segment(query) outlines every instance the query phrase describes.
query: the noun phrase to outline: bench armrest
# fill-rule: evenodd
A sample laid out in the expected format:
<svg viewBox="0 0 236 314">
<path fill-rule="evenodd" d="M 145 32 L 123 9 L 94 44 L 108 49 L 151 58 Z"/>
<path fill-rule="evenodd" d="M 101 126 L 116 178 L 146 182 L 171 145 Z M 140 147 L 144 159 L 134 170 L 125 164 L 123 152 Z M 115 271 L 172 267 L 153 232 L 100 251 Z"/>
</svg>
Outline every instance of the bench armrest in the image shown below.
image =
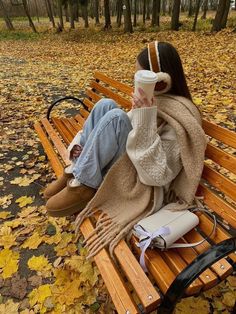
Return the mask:
<svg viewBox="0 0 236 314">
<path fill-rule="evenodd" d="M 183 296 L 186 288 L 204 271 L 209 267 L 220 259 L 225 257 L 236 250 L 236 236 L 225 240 L 213 246 L 205 252 L 201 254 L 190 264 L 177 276 L 170 286 L 164 297 L 161 305 L 158 310 L 158 314 L 163 314 L 172 313 L 178 300 Z"/>
<path fill-rule="evenodd" d="M 85 109 L 87 109 L 87 107 L 81 99 L 80 101 L 80 99 L 73 96 L 66 96 L 61 98 L 60 98 L 53 102 L 49 107 L 47 111 L 47 117 L 48 121 L 50 119 L 50 115 L 51 111 L 55 105 L 56 105 L 65 100 L 69 100 L 71 99 L 76 101 L 80 103 L 84 108 Z"/>
</svg>

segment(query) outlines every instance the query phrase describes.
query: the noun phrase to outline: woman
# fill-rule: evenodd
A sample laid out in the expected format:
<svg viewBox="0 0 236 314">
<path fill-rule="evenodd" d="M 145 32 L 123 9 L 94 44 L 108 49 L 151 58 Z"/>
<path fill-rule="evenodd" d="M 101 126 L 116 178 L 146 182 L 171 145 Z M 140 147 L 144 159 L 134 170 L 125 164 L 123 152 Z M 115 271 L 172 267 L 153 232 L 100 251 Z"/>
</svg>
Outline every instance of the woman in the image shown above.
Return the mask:
<svg viewBox="0 0 236 314">
<path fill-rule="evenodd" d="M 119 109 L 114 101 L 109 99 L 100 100 L 93 109 L 84 126 L 83 131 L 76 136 L 69 148 L 73 163 L 58 180 L 49 185 L 44 194 L 48 199 L 46 207 L 50 216 L 68 216 L 82 210 L 76 221 L 77 228 L 84 219 L 97 210 L 102 210 L 96 229 L 98 240 L 94 241 L 93 235 L 87 241 L 92 256 L 109 242 L 112 251 L 117 242 L 129 232 L 137 221 L 161 208 L 165 204 L 170 204 L 170 208 L 180 210 L 189 206 L 193 202 L 195 194 L 202 172 L 206 142 L 205 136 L 201 126 L 201 117 L 197 109 L 194 105 L 187 85 L 180 58 L 176 50 L 171 44 L 162 42 L 153 42 L 137 56 L 136 70 L 144 69 L 159 72 L 161 79 L 156 85 L 153 100 L 149 103 L 143 90 L 139 89 L 139 95 L 133 95 L 132 110 L 126 114 L 123 110 Z"/>
</svg>

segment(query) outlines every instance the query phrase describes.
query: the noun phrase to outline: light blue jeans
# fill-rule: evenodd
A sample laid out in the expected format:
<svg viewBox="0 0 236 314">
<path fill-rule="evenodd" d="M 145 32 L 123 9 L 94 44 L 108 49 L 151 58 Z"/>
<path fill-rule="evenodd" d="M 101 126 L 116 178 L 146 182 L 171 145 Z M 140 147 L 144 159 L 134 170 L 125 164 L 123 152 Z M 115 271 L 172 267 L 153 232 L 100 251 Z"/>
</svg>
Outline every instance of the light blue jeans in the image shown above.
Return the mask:
<svg viewBox="0 0 236 314">
<path fill-rule="evenodd" d="M 123 110 L 119 109 L 116 103 L 111 99 L 102 99 L 96 103 L 84 125 L 82 134 L 80 140 L 80 144 L 83 148 L 82 152 L 76 161 L 72 171 L 75 178 L 83 184 L 96 189 L 99 187 L 106 173 L 114 163 L 126 150 L 126 143 L 128 135 L 132 128 L 132 126 L 127 114 Z"/>
</svg>

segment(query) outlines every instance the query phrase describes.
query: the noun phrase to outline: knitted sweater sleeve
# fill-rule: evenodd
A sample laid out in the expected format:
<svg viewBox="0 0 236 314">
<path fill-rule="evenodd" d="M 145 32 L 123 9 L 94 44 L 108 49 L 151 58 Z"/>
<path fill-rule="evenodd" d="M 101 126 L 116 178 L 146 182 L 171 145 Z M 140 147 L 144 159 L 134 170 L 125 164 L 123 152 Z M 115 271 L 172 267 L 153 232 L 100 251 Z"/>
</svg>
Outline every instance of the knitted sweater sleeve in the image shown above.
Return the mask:
<svg viewBox="0 0 236 314">
<path fill-rule="evenodd" d="M 149 107 L 145 108 L 134 109 L 129 115 L 133 128 L 133 130 L 129 133 L 126 146 L 127 154 L 134 165 L 137 171 L 140 181 L 144 184 L 154 186 L 164 186 L 172 181 L 180 171 L 182 167 L 179 144 L 178 144 L 175 131 L 170 125 L 166 124 L 158 130 L 157 125 L 157 107 Z"/>
</svg>

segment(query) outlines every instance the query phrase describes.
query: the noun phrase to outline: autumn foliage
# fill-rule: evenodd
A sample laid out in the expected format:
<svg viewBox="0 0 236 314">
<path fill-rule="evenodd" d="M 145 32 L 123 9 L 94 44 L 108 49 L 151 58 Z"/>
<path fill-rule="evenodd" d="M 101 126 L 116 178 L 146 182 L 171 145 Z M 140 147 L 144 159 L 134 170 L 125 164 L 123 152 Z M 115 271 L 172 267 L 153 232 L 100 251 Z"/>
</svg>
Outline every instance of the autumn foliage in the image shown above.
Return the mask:
<svg viewBox="0 0 236 314">
<path fill-rule="evenodd" d="M 231 130 L 235 129 L 236 69 L 236 34 L 227 29 L 214 35 L 207 33 L 167 32 L 136 33 L 129 35 L 123 35 L 118 32 L 106 33 L 92 30 L 55 35 L 44 35 L 35 40 L 0 41 L 0 84 L 1 124 L 0 183 L 1 189 L 0 206 L 0 313 L 20 314 L 39 313 L 113 313 L 113 308 L 97 268 L 91 262 L 86 260 L 86 251 L 82 245 L 82 236 L 76 244 L 74 238 L 74 217 L 55 219 L 47 216 L 42 195 L 43 188 L 54 177 L 33 128 L 33 123 L 46 114 L 46 110 L 51 101 L 63 95 L 71 95 L 82 96 L 95 70 L 99 70 L 123 82 L 132 84 L 136 54 L 151 40 L 169 41 L 177 48 L 181 56 L 189 85 L 195 102 L 205 117 Z M 230 276 L 226 281 L 215 288 L 203 293 L 197 298 L 189 298 L 178 304 L 176 313 L 209 313 L 211 307 L 217 314 L 221 311 L 231 312 L 236 296 L 236 279 Z M 70 114 L 76 106 L 65 102 L 61 109 L 56 109 L 55 114 Z"/>
</svg>

